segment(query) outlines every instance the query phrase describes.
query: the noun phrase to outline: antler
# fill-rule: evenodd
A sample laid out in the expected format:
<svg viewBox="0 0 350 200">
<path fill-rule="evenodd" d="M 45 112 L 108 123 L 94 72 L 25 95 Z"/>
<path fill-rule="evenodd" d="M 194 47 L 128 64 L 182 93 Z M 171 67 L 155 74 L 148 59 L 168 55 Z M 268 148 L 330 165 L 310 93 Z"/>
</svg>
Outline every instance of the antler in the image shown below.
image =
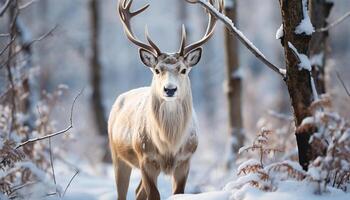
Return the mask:
<svg viewBox="0 0 350 200">
<path fill-rule="evenodd" d="M 145 32 L 146 38 L 148 42 L 150 45 L 144 43 L 135 37 L 131 28 L 130 22 L 131 18 L 136 16 L 146 10 L 149 6 L 149 4 L 148 4 L 136 11 L 132 12 L 130 10 L 133 0 L 119 0 L 119 4 L 118 9 L 120 18 L 122 22 L 125 33 L 130 41 L 136 45 L 140 47 L 150 51 L 156 54 L 156 55 L 160 55 L 161 53 L 160 49 L 156 46 L 156 45 L 150 38 L 148 32 L 147 26 L 146 25 Z"/>
<path fill-rule="evenodd" d="M 216 21 L 216 19 L 211 12 L 207 11 L 209 16 L 208 25 L 205 33 L 203 37 L 198 41 L 187 46 L 185 46 L 186 38 L 186 33 L 184 25 L 182 28 L 182 39 L 180 48 L 178 53 L 181 55 L 185 55 L 192 50 L 201 46 L 208 41 L 211 37 L 213 35 L 217 19 Z M 223 0 L 218 0 L 218 10 L 221 14 L 223 12 L 224 4 Z M 209 0 L 209 2 L 212 6 L 216 6 L 215 5 L 216 0 Z M 198 0 L 186 0 L 187 2 L 192 3 L 197 3 Z"/>
</svg>

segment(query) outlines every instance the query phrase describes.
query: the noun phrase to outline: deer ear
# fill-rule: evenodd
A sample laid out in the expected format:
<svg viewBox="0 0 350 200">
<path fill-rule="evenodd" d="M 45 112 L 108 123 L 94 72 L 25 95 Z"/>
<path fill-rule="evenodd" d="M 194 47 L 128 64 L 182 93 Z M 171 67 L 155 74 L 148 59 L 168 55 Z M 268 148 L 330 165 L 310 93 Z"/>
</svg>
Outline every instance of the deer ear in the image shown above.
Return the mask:
<svg viewBox="0 0 350 200">
<path fill-rule="evenodd" d="M 145 49 L 141 48 L 140 47 L 139 52 L 141 60 L 143 63 L 144 64 L 149 67 L 154 67 L 157 63 L 157 58 L 155 54 Z"/>
<path fill-rule="evenodd" d="M 201 58 L 202 52 L 202 48 L 200 47 L 197 48 L 189 52 L 185 55 L 185 61 L 188 66 L 191 67 L 195 66 L 200 60 Z"/>
</svg>

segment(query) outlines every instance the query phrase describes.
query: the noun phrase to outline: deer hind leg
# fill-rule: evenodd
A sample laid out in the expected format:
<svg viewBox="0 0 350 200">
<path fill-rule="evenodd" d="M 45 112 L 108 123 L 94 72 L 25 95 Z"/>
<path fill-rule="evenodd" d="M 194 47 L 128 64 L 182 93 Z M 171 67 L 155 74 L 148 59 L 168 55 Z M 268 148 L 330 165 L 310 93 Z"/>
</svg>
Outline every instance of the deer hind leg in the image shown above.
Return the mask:
<svg viewBox="0 0 350 200">
<path fill-rule="evenodd" d="M 131 172 L 131 168 L 128 164 L 121 160 L 122 159 L 117 158 L 114 163 L 115 177 L 118 195 L 118 200 L 126 200 L 127 193 L 128 189 Z"/>
<path fill-rule="evenodd" d="M 173 194 L 183 194 L 184 192 L 187 179 L 189 171 L 189 164 L 190 166 L 189 160 L 186 160 L 181 163 L 176 167 L 172 178 Z"/>
<path fill-rule="evenodd" d="M 145 161 L 141 164 L 142 184 L 142 190 L 141 188 L 139 192 L 141 196 L 144 190 L 145 192 L 148 200 L 160 200 L 160 196 L 159 192 L 157 188 L 157 179 L 160 172 L 160 168 L 158 164 L 153 161 L 152 161 L 145 159 Z"/>
</svg>

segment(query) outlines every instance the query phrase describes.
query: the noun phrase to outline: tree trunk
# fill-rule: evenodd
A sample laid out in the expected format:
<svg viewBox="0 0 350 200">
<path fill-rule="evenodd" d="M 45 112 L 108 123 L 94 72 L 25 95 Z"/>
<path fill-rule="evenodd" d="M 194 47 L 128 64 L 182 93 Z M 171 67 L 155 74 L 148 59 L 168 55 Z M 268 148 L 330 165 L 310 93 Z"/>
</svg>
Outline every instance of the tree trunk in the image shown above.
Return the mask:
<svg viewBox="0 0 350 200">
<path fill-rule="evenodd" d="M 291 48 L 289 48 L 288 42 L 294 45 L 298 52 L 307 55 L 308 51 L 309 43 L 311 36 L 304 33 L 296 35 L 295 30 L 304 17 L 303 14 L 303 0 L 280 0 L 284 34 L 283 43 L 286 61 L 287 77 L 286 82 L 291 100 L 295 118 L 295 123 L 296 127 L 300 126 L 304 118 L 305 118 L 311 115 L 308 109 L 313 100 L 313 96 L 312 89 L 310 71 L 303 69 L 299 71 L 299 60 L 294 54 Z M 298 146 L 299 162 L 304 169 L 307 169 L 309 161 L 312 159 L 311 154 L 311 150 L 309 142 L 309 139 L 313 132 L 310 130 L 303 130 L 297 129 L 296 134 L 296 138 Z"/>
<path fill-rule="evenodd" d="M 310 43 L 309 49 L 309 56 L 311 61 L 312 67 L 312 72 L 316 85 L 317 91 L 321 94 L 326 92 L 325 81 L 325 74 L 326 60 L 328 52 L 328 30 L 323 32 L 315 32 L 312 36 Z M 310 3 L 310 15 L 312 23 L 316 30 L 327 26 L 327 19 L 333 6 L 333 2 L 329 2 L 326 0 L 311 0 Z"/>
<path fill-rule="evenodd" d="M 241 78 L 238 73 L 239 67 L 239 63 L 238 40 L 230 32 L 230 31 L 225 28 L 224 35 L 225 33 L 225 44 L 226 66 L 226 82 L 227 86 L 226 90 L 228 113 L 228 129 L 230 140 L 229 139 L 228 157 L 226 165 L 227 168 L 230 168 L 234 160 L 234 155 L 238 152 L 239 148 L 243 146 L 244 142 L 244 136 L 242 130 L 242 126 L 241 93 Z M 226 16 L 230 18 L 233 23 L 237 24 L 237 1 L 231 0 L 231 5 L 225 7 L 225 12 Z"/>
<path fill-rule="evenodd" d="M 90 60 L 90 80 L 92 88 L 91 104 L 93 113 L 99 134 L 104 138 L 107 144 L 108 133 L 107 132 L 107 124 L 104 110 L 102 102 L 101 81 L 101 65 L 99 61 L 99 45 L 98 47 L 99 41 L 99 7 L 98 0 L 90 0 L 90 6 L 91 40 L 91 48 L 92 54 Z M 109 155 L 108 148 L 105 148 L 106 150 L 103 161 L 110 161 L 111 159 Z"/>
</svg>

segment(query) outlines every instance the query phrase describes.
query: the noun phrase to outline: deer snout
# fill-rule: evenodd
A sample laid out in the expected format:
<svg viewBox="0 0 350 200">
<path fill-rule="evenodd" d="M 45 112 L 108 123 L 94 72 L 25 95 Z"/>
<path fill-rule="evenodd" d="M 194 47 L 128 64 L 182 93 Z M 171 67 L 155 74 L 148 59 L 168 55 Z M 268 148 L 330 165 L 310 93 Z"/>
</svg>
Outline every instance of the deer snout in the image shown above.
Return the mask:
<svg viewBox="0 0 350 200">
<path fill-rule="evenodd" d="M 173 97 L 176 91 L 177 91 L 177 87 L 175 86 L 166 86 L 165 88 L 164 86 L 164 91 L 168 98 L 169 97 Z"/>
</svg>

